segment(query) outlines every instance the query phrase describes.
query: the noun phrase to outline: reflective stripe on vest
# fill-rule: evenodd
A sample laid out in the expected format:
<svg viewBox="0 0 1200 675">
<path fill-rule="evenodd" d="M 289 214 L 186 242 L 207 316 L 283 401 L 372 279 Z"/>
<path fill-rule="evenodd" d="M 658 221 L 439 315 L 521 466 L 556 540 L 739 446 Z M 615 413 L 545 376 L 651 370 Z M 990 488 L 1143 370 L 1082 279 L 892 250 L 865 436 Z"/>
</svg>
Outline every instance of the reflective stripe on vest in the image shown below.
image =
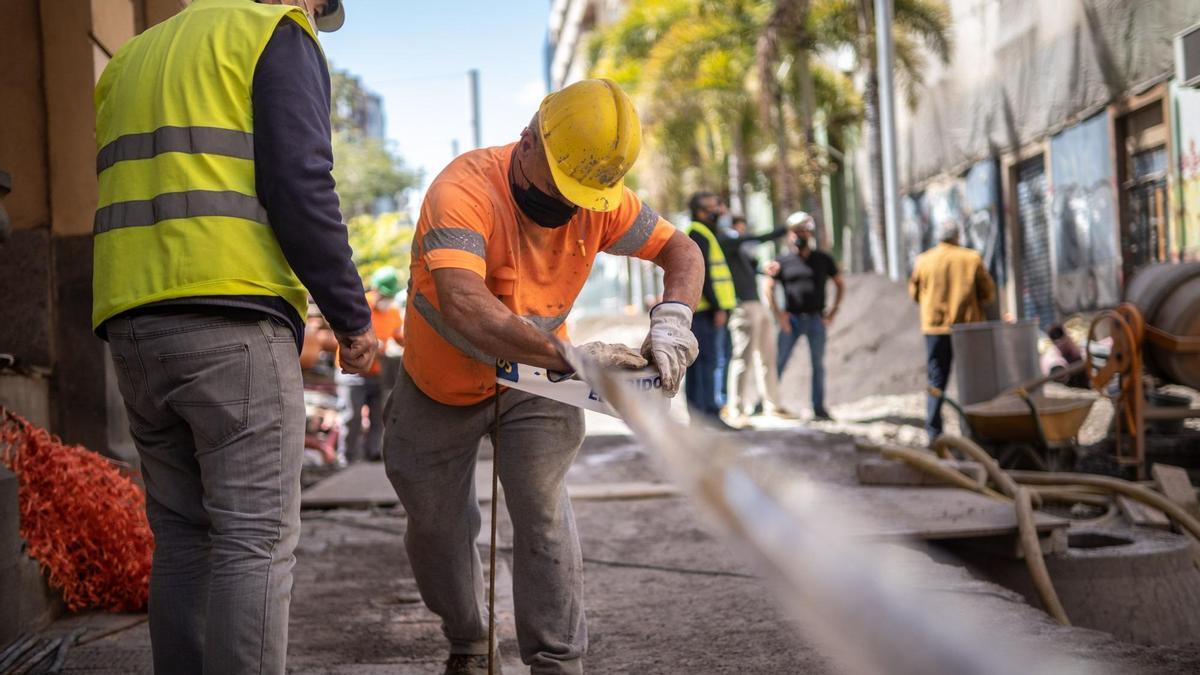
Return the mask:
<svg viewBox="0 0 1200 675">
<path fill-rule="evenodd" d="M 307 310 L 307 293 L 284 256 L 255 190 L 252 90 L 256 62 L 281 21 L 292 20 L 316 41 L 303 9 L 287 5 L 269 5 L 239 0 L 194 0 L 183 11 L 127 42 L 110 61 L 96 87 L 99 200 L 94 222 L 93 327 L 126 310 L 157 301 L 198 296 L 275 295 L 286 299 L 302 318 Z"/>
<path fill-rule="evenodd" d="M 253 134 L 235 130 L 210 127 L 162 127 L 150 132 L 123 135 L 101 148 L 97 157 L 97 174 L 121 161 L 146 159 L 169 152 L 216 154 L 244 159 L 254 159 Z"/>
<path fill-rule="evenodd" d="M 713 309 L 731 310 L 736 307 L 736 294 L 731 272 L 728 266 L 723 252 L 716 237 L 706 225 L 693 221 L 688 228 L 688 233 L 697 232 L 705 238 L 709 245 L 706 274 L 716 297 L 718 307 L 714 308 L 703 295 L 696 307 L 696 311 L 705 311 Z"/>
</svg>

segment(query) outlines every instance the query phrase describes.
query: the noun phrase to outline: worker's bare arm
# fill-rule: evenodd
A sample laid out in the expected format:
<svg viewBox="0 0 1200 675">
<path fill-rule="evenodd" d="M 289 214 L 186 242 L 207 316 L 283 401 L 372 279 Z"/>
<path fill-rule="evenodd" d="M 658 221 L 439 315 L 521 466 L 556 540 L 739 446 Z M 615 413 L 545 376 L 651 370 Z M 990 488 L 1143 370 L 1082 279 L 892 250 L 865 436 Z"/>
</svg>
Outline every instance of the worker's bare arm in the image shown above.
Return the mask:
<svg viewBox="0 0 1200 675">
<path fill-rule="evenodd" d="M 697 245 L 681 231 L 675 231 L 664 245 L 653 262 L 664 270 L 664 288 L 663 301 L 668 302 L 680 302 L 693 309 L 700 298 L 704 277 L 704 259 Z"/>
<path fill-rule="evenodd" d="M 557 339 L 512 312 L 489 291 L 483 279 L 471 270 L 444 268 L 432 272 L 441 311 L 447 323 L 481 351 L 506 360 L 562 371 L 572 370 L 559 353 Z"/>
</svg>

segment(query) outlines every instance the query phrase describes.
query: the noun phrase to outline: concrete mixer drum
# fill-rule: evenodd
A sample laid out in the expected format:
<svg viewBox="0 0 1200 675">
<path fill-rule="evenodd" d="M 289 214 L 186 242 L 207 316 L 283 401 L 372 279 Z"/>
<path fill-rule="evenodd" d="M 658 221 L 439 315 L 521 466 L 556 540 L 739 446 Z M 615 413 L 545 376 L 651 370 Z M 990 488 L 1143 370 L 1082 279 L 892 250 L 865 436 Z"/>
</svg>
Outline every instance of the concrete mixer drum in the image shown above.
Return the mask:
<svg viewBox="0 0 1200 675">
<path fill-rule="evenodd" d="M 1142 269 L 1127 283 L 1126 300 L 1138 307 L 1148 326 L 1143 348 L 1146 367 L 1154 374 L 1172 383 L 1200 390 L 1200 263 L 1168 264 L 1153 265 Z"/>
</svg>

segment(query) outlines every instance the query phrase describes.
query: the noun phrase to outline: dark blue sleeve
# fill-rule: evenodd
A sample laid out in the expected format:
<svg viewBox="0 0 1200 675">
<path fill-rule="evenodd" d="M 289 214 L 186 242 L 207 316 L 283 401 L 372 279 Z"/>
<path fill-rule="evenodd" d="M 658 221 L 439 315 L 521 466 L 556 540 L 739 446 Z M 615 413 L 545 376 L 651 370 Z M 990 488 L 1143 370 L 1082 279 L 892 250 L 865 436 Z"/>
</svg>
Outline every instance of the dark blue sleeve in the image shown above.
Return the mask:
<svg viewBox="0 0 1200 675">
<path fill-rule="evenodd" d="M 786 235 L 788 228 L 783 226 L 771 231 L 756 235 L 740 235 L 734 234 L 718 235 L 718 239 L 738 245 L 748 243 L 765 243 Z"/>
<path fill-rule="evenodd" d="M 331 171 L 333 167 L 330 114 L 330 81 L 326 61 L 314 41 L 292 20 L 280 22 L 258 62 L 253 79 L 252 94 L 257 192 L 286 259 L 335 331 L 347 334 L 356 334 L 371 327 L 371 316 L 360 277 L 352 261 L 347 229 L 343 221 Z"/>
</svg>

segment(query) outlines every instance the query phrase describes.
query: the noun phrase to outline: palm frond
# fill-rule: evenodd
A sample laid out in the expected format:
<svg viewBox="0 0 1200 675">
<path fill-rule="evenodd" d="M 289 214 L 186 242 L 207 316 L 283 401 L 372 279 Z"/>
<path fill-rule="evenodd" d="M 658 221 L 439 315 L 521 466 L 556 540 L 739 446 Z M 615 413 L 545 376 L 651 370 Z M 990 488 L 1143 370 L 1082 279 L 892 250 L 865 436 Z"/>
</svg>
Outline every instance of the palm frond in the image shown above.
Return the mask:
<svg viewBox="0 0 1200 675">
<path fill-rule="evenodd" d="M 904 33 L 920 39 L 923 45 L 944 63 L 948 63 L 953 50 L 953 41 L 951 35 L 951 16 L 949 6 L 945 0 L 895 0 L 893 21 L 895 33 Z"/>
</svg>

